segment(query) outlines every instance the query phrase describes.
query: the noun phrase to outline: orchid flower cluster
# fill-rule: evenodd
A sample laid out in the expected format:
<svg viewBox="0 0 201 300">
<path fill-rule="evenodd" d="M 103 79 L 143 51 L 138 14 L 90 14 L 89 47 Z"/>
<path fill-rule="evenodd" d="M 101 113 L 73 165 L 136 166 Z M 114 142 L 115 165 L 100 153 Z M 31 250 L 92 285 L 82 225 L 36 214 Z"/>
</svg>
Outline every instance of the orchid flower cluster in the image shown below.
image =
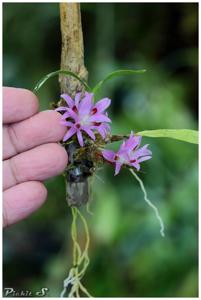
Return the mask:
<svg viewBox="0 0 201 300">
<path fill-rule="evenodd" d="M 68 297 L 80 297 L 80 292 L 89 297 L 91 296 L 81 281 L 85 273 L 90 261 L 88 253 L 90 238 L 87 222 L 84 216 L 79 209 L 79 204 L 89 204 L 83 199 L 83 195 L 88 201 L 88 185 L 87 181 L 88 177 L 92 175 L 95 169 L 94 161 L 98 163 L 101 156 L 101 164 L 103 159 L 109 163 L 113 164 L 115 168 L 115 175 L 119 174 L 122 167 L 127 166 L 132 175 L 138 182 L 144 195 L 144 200 L 154 211 L 160 225 L 160 233 L 163 238 L 165 236 L 163 221 L 156 206 L 149 200 L 143 182 L 134 171 L 139 171 L 141 163 L 152 158 L 152 152 L 148 149 L 148 145 L 140 146 L 142 137 L 131 132 L 128 138 L 124 136 L 113 136 L 111 133 L 111 119 L 108 117 L 107 110 L 111 103 L 111 99 L 103 98 L 94 104 L 94 96 L 106 81 L 121 75 L 131 75 L 144 73 L 147 70 L 121 70 L 113 71 L 91 89 L 88 84 L 71 71 L 65 70 L 58 70 L 44 76 L 36 85 L 34 89 L 35 94 L 43 86 L 46 81 L 52 77 L 59 75 L 71 76 L 77 79 L 84 86 L 87 91 L 93 91 L 94 93 L 87 92 L 83 93 L 76 93 L 74 99 L 67 94 L 63 94 L 59 97 L 63 100 L 56 105 L 56 110 L 61 113 L 61 122 L 67 129 L 63 138 L 64 146 L 69 155 L 69 163 L 64 175 L 68 183 L 66 191 L 67 200 L 72 212 L 72 218 L 71 233 L 73 244 L 73 264 L 63 284 L 63 289 L 60 296 L 64 297 L 69 290 Z M 198 131 L 187 129 L 158 129 L 154 130 L 144 130 L 140 135 L 151 137 L 160 137 L 171 138 L 195 144 L 198 144 Z M 82 223 L 85 233 L 85 242 L 83 247 L 80 246 L 78 236 L 78 222 Z M 106 144 L 120 140 L 124 140 L 116 152 L 104 149 Z M 71 198 L 77 201 L 69 202 Z M 64 106 L 57 106 L 62 103 L 64 102 Z M 87 211 L 90 212 L 87 205 Z"/>
<path fill-rule="evenodd" d="M 61 124 L 67 127 L 67 131 L 63 138 L 63 142 L 74 140 L 75 135 L 77 137 L 77 141 L 81 148 L 86 147 L 86 152 L 88 151 L 89 139 L 92 140 L 96 150 L 94 152 L 101 156 L 106 161 L 113 164 L 115 167 L 115 175 L 118 174 L 123 166 L 128 166 L 130 171 L 139 183 L 144 194 L 144 199 L 147 203 L 154 210 L 161 227 L 160 231 L 162 236 L 164 236 L 164 225 L 156 207 L 151 202 L 147 197 L 147 193 L 141 180 L 134 171 L 133 168 L 139 171 L 141 162 L 148 160 L 152 158 L 152 152 L 148 149 L 148 145 L 140 146 L 142 137 L 135 135 L 131 131 L 129 138 L 124 139 L 117 152 L 109 150 L 103 149 L 103 145 L 105 145 L 113 140 L 112 138 L 110 124 L 112 122 L 108 115 L 106 110 L 111 105 L 111 100 L 107 98 L 104 98 L 95 103 L 93 101 L 94 95 L 93 93 L 85 92 L 84 94 L 80 93 L 75 94 L 75 100 L 67 94 L 62 94 L 61 97 L 67 104 L 59 107 L 55 110 L 61 113 Z M 69 297 L 80 296 L 79 291 L 80 290 L 86 295 L 91 297 L 86 288 L 82 285 L 81 280 L 89 263 L 88 251 L 89 243 L 89 234 L 87 224 L 84 218 L 77 207 L 72 207 L 73 222 L 72 223 L 73 254 L 73 263 L 76 267 L 71 268 L 67 277 L 64 281 L 63 290 L 61 293 L 62 298 L 70 287 Z M 76 219 L 79 216 L 84 225 L 86 236 L 86 245 L 83 252 L 83 254 L 77 240 Z"/>
<path fill-rule="evenodd" d="M 84 132 L 93 140 L 95 140 L 95 136 L 94 132 L 96 131 L 100 134 L 103 139 L 106 137 L 107 133 L 110 129 L 109 125 L 107 124 L 111 122 L 107 115 L 104 111 L 107 109 L 111 102 L 111 99 L 105 98 L 99 101 L 93 106 L 93 94 L 86 92 L 83 98 L 81 97 L 82 93 L 76 93 L 74 101 L 68 94 L 62 94 L 60 97 L 66 101 L 67 106 L 60 107 L 55 110 L 57 111 L 64 112 L 64 113 L 61 119 L 62 124 L 68 127 L 68 130 L 66 134 L 63 139 L 63 141 L 66 141 L 76 134 L 80 145 L 82 148 L 84 145 L 83 137 L 82 133 Z"/>
<path fill-rule="evenodd" d="M 82 93 L 77 93 L 74 100 L 68 94 L 62 94 L 61 97 L 66 102 L 66 106 L 61 106 L 56 109 L 56 111 L 63 113 L 61 117 L 61 124 L 67 127 L 67 132 L 64 136 L 63 141 L 65 142 L 75 135 L 76 135 L 80 146 L 84 148 L 85 136 L 86 135 L 95 142 L 96 138 L 96 134 L 100 134 L 100 135 L 104 141 L 111 132 L 110 124 L 111 120 L 108 116 L 106 109 L 111 105 L 111 100 L 107 98 L 104 98 L 93 104 L 93 93 L 86 92 L 82 98 Z M 131 131 L 129 138 L 123 141 L 118 151 L 116 152 L 109 150 L 103 150 L 102 155 L 105 160 L 115 165 L 115 176 L 119 173 L 122 166 L 125 165 L 135 169 L 139 171 L 141 162 L 151 159 L 153 153 L 148 149 L 148 145 L 145 145 L 139 149 L 142 137 L 135 135 Z"/>
</svg>

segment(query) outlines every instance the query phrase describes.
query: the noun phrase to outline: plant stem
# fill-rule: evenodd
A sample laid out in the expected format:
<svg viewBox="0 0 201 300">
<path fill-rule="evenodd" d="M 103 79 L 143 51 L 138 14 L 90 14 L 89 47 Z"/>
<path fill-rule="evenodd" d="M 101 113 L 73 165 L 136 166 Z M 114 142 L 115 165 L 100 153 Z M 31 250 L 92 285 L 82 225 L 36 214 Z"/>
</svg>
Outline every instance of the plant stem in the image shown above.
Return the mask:
<svg viewBox="0 0 201 300">
<path fill-rule="evenodd" d="M 64 297 L 69 288 L 70 290 L 67 297 L 80 297 L 79 291 L 86 295 L 90 296 L 86 288 L 82 285 L 81 280 L 86 270 L 89 263 L 88 251 L 89 245 L 89 233 L 87 223 L 84 217 L 76 206 L 80 203 L 80 199 L 82 200 L 86 193 L 82 194 L 79 189 L 80 185 L 76 182 L 67 182 L 67 196 L 71 194 L 72 198 L 72 203 L 68 202 L 71 207 L 73 222 L 72 220 L 71 232 L 73 243 L 73 265 L 69 272 L 69 274 L 64 281 L 63 291 L 62 291 L 60 296 Z M 83 38 L 81 22 L 80 3 L 60 3 L 61 36 L 62 38 L 61 65 L 62 70 L 73 72 L 83 80 L 87 81 L 88 74 L 84 64 L 84 53 Z M 62 93 L 68 93 L 73 99 L 77 92 L 85 92 L 85 87 L 79 81 L 71 77 L 65 77 L 60 74 L 59 80 Z M 79 244 L 77 230 L 77 218 L 79 217 L 84 227 L 86 238 L 86 242 L 83 252 Z M 73 147 L 67 147 L 69 159 L 69 163 L 73 163 L 74 160 L 73 155 L 77 148 L 77 144 L 75 142 L 70 145 Z M 88 191 L 88 184 L 87 179 L 83 182 L 81 182 L 82 186 L 81 185 L 83 191 Z M 76 193 L 78 189 L 80 193 Z"/>
<path fill-rule="evenodd" d="M 84 53 L 83 38 L 81 22 L 80 3 L 60 3 L 61 34 L 62 40 L 61 65 L 61 69 L 67 71 L 74 72 L 82 80 L 87 81 L 88 74 L 86 69 L 84 65 Z M 87 178 L 83 178 L 81 173 L 79 182 L 68 178 L 73 178 L 70 172 L 67 171 L 67 176 L 68 180 L 66 192 L 66 198 L 69 206 L 79 206 L 87 203 L 88 199 L 88 183 Z M 85 92 L 85 86 L 80 82 L 72 77 L 64 77 L 61 73 L 59 79 L 60 82 L 61 92 L 67 93 L 69 95 L 73 98 L 77 92 Z M 75 164 L 74 154 L 79 146 L 76 141 L 70 145 L 65 147 L 68 153 L 69 163 Z M 62 99 L 59 103 L 59 107 L 67 104 Z M 77 172 L 81 165 L 77 165 L 77 169 L 73 170 L 72 172 Z"/>
</svg>

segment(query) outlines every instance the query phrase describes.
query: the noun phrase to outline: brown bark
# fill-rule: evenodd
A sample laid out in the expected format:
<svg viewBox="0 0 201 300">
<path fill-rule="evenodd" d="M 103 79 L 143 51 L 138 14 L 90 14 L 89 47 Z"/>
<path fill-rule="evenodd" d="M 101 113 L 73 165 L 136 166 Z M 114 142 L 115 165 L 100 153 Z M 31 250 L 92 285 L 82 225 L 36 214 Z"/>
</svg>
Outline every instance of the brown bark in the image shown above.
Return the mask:
<svg viewBox="0 0 201 300">
<path fill-rule="evenodd" d="M 62 40 L 61 63 L 61 69 L 73 72 L 87 82 L 88 73 L 84 65 L 84 52 L 82 28 L 81 22 L 80 3 L 61 3 L 60 6 L 61 34 Z M 76 142 L 65 145 L 65 148 L 68 153 L 68 158 L 71 168 L 65 172 L 67 181 L 66 190 L 66 198 L 70 206 L 79 206 L 86 203 L 88 200 L 88 181 L 83 169 L 83 163 L 80 159 L 76 162 L 76 152 L 80 147 Z M 73 97 L 79 91 L 84 92 L 84 86 L 77 80 L 69 76 L 68 77 L 60 75 L 59 79 L 61 91 L 66 93 Z M 65 101 L 60 100 L 59 105 L 66 105 Z"/>
<path fill-rule="evenodd" d="M 83 38 L 81 21 L 80 4 L 78 3 L 60 3 L 60 9 L 61 31 L 62 42 L 61 61 L 61 69 L 71 71 L 75 73 L 82 79 L 87 81 L 88 73 L 84 65 L 84 53 Z M 71 77 L 66 77 L 60 74 L 59 80 L 62 92 L 65 92 L 72 96 L 74 96 L 77 91 L 83 91 L 84 89 L 83 85 L 77 80 Z"/>
</svg>

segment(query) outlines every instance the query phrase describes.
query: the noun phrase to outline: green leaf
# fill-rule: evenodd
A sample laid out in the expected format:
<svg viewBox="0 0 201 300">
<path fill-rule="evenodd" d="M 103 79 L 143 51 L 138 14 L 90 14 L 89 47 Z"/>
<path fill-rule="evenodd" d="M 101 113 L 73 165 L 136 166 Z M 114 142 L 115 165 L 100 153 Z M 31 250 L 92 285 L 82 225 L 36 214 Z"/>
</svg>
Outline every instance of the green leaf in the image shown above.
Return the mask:
<svg viewBox="0 0 201 300">
<path fill-rule="evenodd" d="M 113 77 L 117 77 L 125 75 L 130 75 L 141 74 L 147 71 L 144 69 L 140 70 L 120 70 L 114 71 L 110 73 L 102 80 L 93 88 L 93 93 L 96 94 L 97 92 L 102 86 L 105 82 L 109 80 L 115 78 Z"/>
<path fill-rule="evenodd" d="M 50 73 L 46 75 L 42 78 L 39 81 L 34 88 L 33 92 L 35 93 L 44 85 L 47 80 L 55 76 L 62 74 L 66 76 L 70 76 L 75 78 L 83 84 L 87 91 L 91 91 L 91 89 L 87 84 L 87 83 L 74 73 L 70 71 L 62 70 L 57 70 L 57 71 Z"/>
<path fill-rule="evenodd" d="M 194 130 L 186 129 L 160 129 L 156 130 L 152 130 L 142 131 L 135 134 L 148 137 L 152 137 L 156 138 L 160 137 L 167 138 L 171 138 L 194 144 L 198 144 L 198 131 Z"/>
</svg>

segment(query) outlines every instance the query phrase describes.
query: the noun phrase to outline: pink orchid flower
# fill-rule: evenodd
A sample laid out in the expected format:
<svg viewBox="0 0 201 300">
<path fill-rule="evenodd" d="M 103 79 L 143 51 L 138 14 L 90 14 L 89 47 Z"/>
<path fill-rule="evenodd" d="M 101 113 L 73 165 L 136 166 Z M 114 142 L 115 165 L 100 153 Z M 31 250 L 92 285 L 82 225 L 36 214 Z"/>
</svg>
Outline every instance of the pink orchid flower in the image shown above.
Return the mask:
<svg viewBox="0 0 201 300">
<path fill-rule="evenodd" d="M 110 130 L 109 124 L 111 121 L 108 117 L 105 111 L 109 106 L 111 102 L 111 100 L 107 98 L 102 99 L 95 104 L 93 102 L 93 94 L 86 92 L 83 98 L 81 93 L 76 93 L 74 101 L 70 96 L 66 94 L 62 94 L 61 96 L 66 102 L 67 106 L 62 106 L 56 109 L 56 111 L 64 112 L 61 118 L 61 123 L 69 128 L 62 141 L 66 141 L 76 134 L 80 145 L 82 147 L 84 146 L 84 142 L 82 134 L 84 131 L 93 141 L 96 138 L 94 132 L 98 132 L 104 139 Z"/>
<path fill-rule="evenodd" d="M 141 141 L 142 137 L 140 136 L 134 136 L 133 132 L 131 132 L 130 137 L 122 143 L 122 144 L 117 152 L 116 152 L 109 150 L 103 150 L 102 153 L 103 157 L 108 161 L 115 164 L 115 176 L 119 173 L 122 166 L 125 165 L 132 167 L 133 167 L 139 171 L 140 167 L 140 163 L 147 160 L 152 158 L 152 153 L 148 148 L 147 150 L 148 144 L 143 146 L 144 147 L 139 148 Z"/>
</svg>

